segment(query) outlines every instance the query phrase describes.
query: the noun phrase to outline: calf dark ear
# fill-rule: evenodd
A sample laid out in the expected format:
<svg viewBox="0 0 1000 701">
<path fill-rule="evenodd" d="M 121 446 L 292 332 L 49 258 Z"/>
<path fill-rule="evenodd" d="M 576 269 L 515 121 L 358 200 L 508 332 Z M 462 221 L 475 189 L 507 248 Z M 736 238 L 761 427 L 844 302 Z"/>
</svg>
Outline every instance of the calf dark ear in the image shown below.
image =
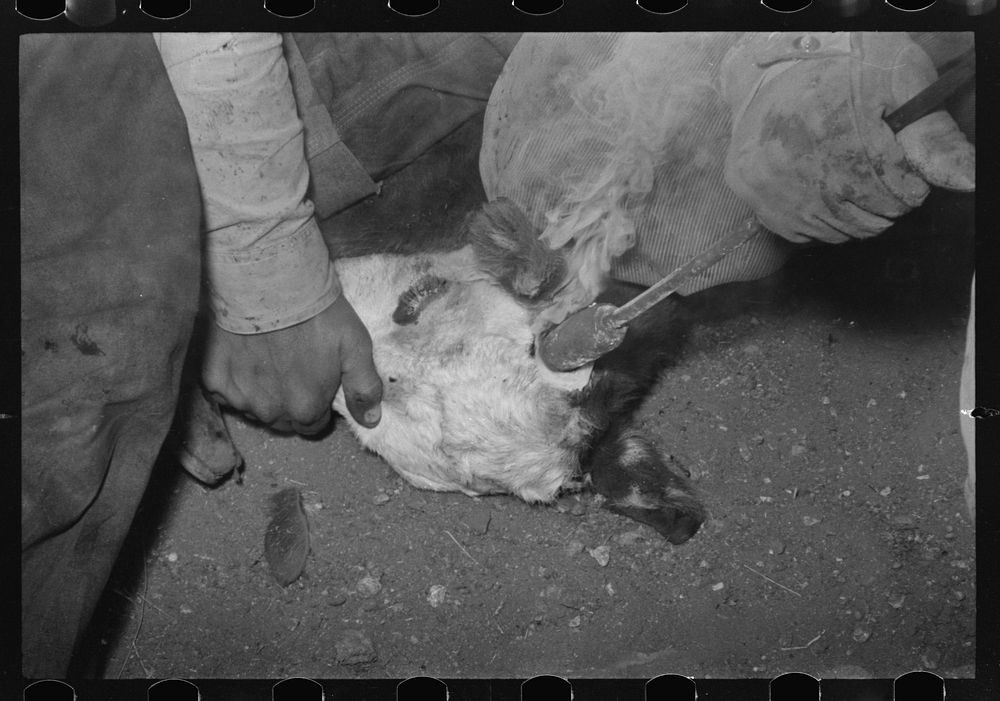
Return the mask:
<svg viewBox="0 0 1000 701">
<path fill-rule="evenodd" d="M 510 199 L 501 198 L 486 204 L 466 220 L 467 239 L 473 247 L 481 269 L 490 275 L 512 294 L 534 301 L 548 298 L 563 281 L 567 272 L 565 260 L 560 252 L 551 249 L 539 239 L 540 231 L 532 225 L 525 213 Z"/>
<path fill-rule="evenodd" d="M 661 452 L 645 437 L 630 432 L 613 434 L 597 445 L 589 469 L 594 489 L 608 499 L 605 506 L 610 510 L 652 527 L 671 543 L 678 544 L 685 542 L 693 536 L 707 517 L 706 510 L 695 494 L 688 480 L 673 470 Z"/>
</svg>

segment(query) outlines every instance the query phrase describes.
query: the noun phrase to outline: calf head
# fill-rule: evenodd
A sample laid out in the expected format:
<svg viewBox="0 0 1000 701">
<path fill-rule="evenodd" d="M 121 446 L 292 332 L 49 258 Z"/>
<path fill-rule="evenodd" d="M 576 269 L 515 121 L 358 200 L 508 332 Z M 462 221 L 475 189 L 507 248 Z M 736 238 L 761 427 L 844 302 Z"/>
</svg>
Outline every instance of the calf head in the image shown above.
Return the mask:
<svg viewBox="0 0 1000 701">
<path fill-rule="evenodd" d="M 492 202 L 467 220 L 462 233 L 469 245 L 456 251 L 402 256 L 379 254 L 336 261 L 344 293 L 372 334 L 375 362 L 384 383 L 382 421 L 372 430 L 352 421 L 339 394 L 334 405 L 364 445 L 383 457 L 402 476 L 418 487 L 471 494 L 512 493 L 530 502 L 549 501 L 586 473 L 611 510 L 648 524 L 673 543 L 683 542 L 696 532 L 706 514 L 685 477 L 675 471 L 650 441 L 628 429 L 628 419 L 676 347 L 676 307 L 666 304 L 631 329 L 622 347 L 592 366 L 569 373 L 551 373 L 535 356 L 535 325 L 548 300 L 564 281 L 566 267 L 562 254 L 543 245 L 523 214 L 509 201 Z"/>
</svg>

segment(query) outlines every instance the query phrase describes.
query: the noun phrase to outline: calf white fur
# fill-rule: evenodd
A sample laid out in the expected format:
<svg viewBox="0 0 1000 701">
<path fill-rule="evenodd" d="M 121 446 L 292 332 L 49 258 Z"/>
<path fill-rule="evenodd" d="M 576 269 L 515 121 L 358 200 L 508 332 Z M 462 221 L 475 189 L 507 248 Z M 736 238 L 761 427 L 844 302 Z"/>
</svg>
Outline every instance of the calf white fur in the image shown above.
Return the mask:
<svg viewBox="0 0 1000 701">
<path fill-rule="evenodd" d="M 592 366 L 560 376 L 547 370 L 535 356 L 532 323 L 538 312 L 518 302 L 495 281 L 481 274 L 469 248 L 454 253 L 409 256 L 377 255 L 339 260 L 336 265 L 344 293 L 372 335 L 375 363 L 384 385 L 381 422 L 372 430 L 357 424 L 346 410 L 342 389 L 333 406 L 346 420 L 361 443 L 384 458 L 395 469 L 416 487 L 474 495 L 510 492 L 530 502 L 548 501 L 579 472 L 581 447 L 594 429 L 578 401 L 572 401 L 589 382 Z M 397 313 L 401 304 L 413 308 Z"/>
</svg>

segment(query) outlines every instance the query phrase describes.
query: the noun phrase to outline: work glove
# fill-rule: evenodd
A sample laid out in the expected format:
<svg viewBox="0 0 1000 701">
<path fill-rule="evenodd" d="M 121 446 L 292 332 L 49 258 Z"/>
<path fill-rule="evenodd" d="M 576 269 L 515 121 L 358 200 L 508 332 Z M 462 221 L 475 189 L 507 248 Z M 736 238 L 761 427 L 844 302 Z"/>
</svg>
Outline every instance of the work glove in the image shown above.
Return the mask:
<svg viewBox="0 0 1000 701">
<path fill-rule="evenodd" d="M 750 34 L 728 53 L 721 68 L 723 94 L 732 109 L 733 129 L 725 167 L 725 181 L 739 197 L 749 204 L 767 229 L 793 242 L 816 240 L 833 243 L 873 236 L 888 228 L 894 220 L 922 203 L 932 185 L 958 191 L 974 191 L 975 150 L 946 111 L 936 111 L 894 134 L 882 119 L 936 79 L 937 73 L 927 54 L 903 33 L 805 33 Z"/>
</svg>

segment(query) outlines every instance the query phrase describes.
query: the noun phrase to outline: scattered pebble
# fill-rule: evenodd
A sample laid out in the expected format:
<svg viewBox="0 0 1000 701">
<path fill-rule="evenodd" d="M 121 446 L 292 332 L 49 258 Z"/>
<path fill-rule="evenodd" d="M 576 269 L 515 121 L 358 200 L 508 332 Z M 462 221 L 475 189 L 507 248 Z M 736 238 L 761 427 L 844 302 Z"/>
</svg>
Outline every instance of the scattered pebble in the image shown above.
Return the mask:
<svg viewBox="0 0 1000 701">
<path fill-rule="evenodd" d="M 375 661 L 377 657 L 371 640 L 363 633 L 357 630 L 344 630 L 338 636 L 335 643 L 336 660 L 338 664 L 347 665 L 363 664 Z"/>
<path fill-rule="evenodd" d="M 386 503 L 391 500 L 389 494 L 383 491 L 379 491 L 372 499 L 373 503 L 377 505 L 381 505 Z"/>
<path fill-rule="evenodd" d="M 171 552 L 166 556 L 166 560 L 169 562 L 174 563 L 172 562 L 177 562 L 178 558 L 178 556 L 176 552 Z"/>
<path fill-rule="evenodd" d="M 581 624 L 582 620 L 580 615 L 576 615 L 568 622 L 569 628 L 578 628 Z"/>
<path fill-rule="evenodd" d="M 328 594 L 328 603 L 332 606 L 340 606 L 347 602 L 348 597 L 348 593 L 346 589 L 342 587 L 338 587 Z"/>
<path fill-rule="evenodd" d="M 760 347 L 755 344 L 749 344 L 743 347 L 743 352 L 747 354 L 755 354 L 760 353 Z"/>
<path fill-rule="evenodd" d="M 610 557 L 610 547 L 606 545 L 602 545 L 592 549 L 588 549 L 588 553 L 596 560 L 601 567 L 604 567 L 608 565 Z"/>
<path fill-rule="evenodd" d="M 865 643 L 870 637 L 871 633 L 867 626 L 859 625 L 854 628 L 852 638 L 859 643 Z"/>
<path fill-rule="evenodd" d="M 430 587 L 427 600 L 431 607 L 436 608 L 445 602 L 446 594 L 446 586 L 438 584 Z"/>
<path fill-rule="evenodd" d="M 805 526 L 810 527 L 820 523 L 820 519 L 810 516 L 804 516 L 802 521 Z"/>
<path fill-rule="evenodd" d="M 573 540 L 568 543 L 565 547 L 564 551 L 568 557 L 574 557 L 582 552 L 584 548 L 584 544 L 577 540 Z"/>
<path fill-rule="evenodd" d="M 186 604 L 182 604 L 179 609 L 181 614 L 189 614 L 193 613 L 193 609 L 192 609 L 188 606 Z"/>
<path fill-rule="evenodd" d="M 829 397 L 827 396 L 822 396 L 820 402 L 824 405 L 829 405 L 831 401 Z"/>
<path fill-rule="evenodd" d="M 722 582 L 718 582 L 714 584 L 711 586 L 712 591 L 721 591 L 725 586 L 726 585 Z"/>
<path fill-rule="evenodd" d="M 877 406 L 877 402 L 874 398 L 870 398 L 866 404 L 866 408 L 872 408 L 876 406 Z"/>
<path fill-rule="evenodd" d="M 779 540 L 774 540 L 769 545 L 769 554 L 773 554 L 775 555 L 782 554 L 786 548 L 785 543 Z"/>
<path fill-rule="evenodd" d="M 752 456 L 751 452 L 747 445 L 744 442 L 740 441 L 738 445 L 739 454 L 744 462 L 748 462 L 751 460 Z"/>
<path fill-rule="evenodd" d="M 961 601 L 965 599 L 965 593 L 960 590 L 956 590 L 952 593 L 957 600 Z"/>
<path fill-rule="evenodd" d="M 363 597 L 367 598 L 375 596 L 381 591 L 382 587 L 379 578 L 368 574 L 363 577 L 356 585 L 357 592 Z"/>
<path fill-rule="evenodd" d="M 879 494 L 884 497 L 885 497 L 891 494 L 892 490 L 891 486 L 887 486 L 879 491 Z"/>
<path fill-rule="evenodd" d="M 889 605 L 894 609 L 900 609 L 904 605 L 905 599 L 905 595 L 901 594 L 896 596 L 889 599 Z"/>
<path fill-rule="evenodd" d="M 633 545 L 637 541 L 644 538 L 644 535 L 641 528 L 619 534 L 614 537 L 615 542 L 621 545 L 626 546 Z"/>
<path fill-rule="evenodd" d="M 609 596 L 614 596 L 616 592 L 612 584 L 610 582 L 605 584 L 605 589 Z"/>
<path fill-rule="evenodd" d="M 764 443 L 764 436 L 760 434 L 758 434 L 753 436 L 749 439 L 754 443 L 759 445 Z"/>
<path fill-rule="evenodd" d="M 791 447 L 791 456 L 796 457 L 804 454 L 807 450 L 805 446 L 800 444 L 797 444 Z"/>
<path fill-rule="evenodd" d="M 584 504 L 580 502 L 576 502 L 570 510 L 569 513 L 574 516 L 583 516 L 586 512 L 586 508 Z"/>
</svg>

